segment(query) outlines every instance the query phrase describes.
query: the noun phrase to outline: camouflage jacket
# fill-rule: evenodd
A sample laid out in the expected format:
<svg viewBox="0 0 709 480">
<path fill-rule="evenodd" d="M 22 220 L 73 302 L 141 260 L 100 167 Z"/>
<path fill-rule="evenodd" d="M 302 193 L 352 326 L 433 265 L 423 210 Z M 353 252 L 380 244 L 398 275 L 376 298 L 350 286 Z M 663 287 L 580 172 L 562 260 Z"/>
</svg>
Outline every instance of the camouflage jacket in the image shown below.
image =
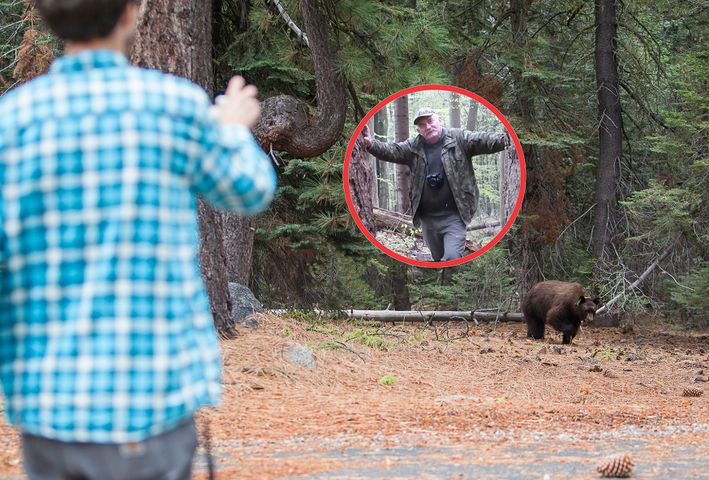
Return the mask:
<svg viewBox="0 0 709 480">
<path fill-rule="evenodd" d="M 442 163 L 461 218 L 466 225 L 470 223 L 477 209 L 479 193 L 471 158 L 475 155 L 495 153 L 503 150 L 507 143 L 507 134 L 473 132 L 461 129 L 444 129 L 442 133 L 443 142 Z M 424 139 L 420 134 L 405 141 L 396 143 L 386 143 L 373 139 L 369 152 L 380 160 L 407 165 L 411 171 L 411 181 L 409 194 L 414 215 L 414 225 L 420 226 L 420 219 L 418 213 L 426 175 L 426 161 L 424 149 Z"/>
</svg>

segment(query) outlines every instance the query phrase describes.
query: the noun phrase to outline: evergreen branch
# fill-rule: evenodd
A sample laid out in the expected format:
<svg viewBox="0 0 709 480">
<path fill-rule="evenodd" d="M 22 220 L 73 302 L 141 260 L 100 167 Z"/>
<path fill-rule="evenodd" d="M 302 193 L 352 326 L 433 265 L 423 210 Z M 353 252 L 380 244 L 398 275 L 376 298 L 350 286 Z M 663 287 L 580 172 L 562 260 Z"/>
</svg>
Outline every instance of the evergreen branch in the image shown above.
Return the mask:
<svg viewBox="0 0 709 480">
<path fill-rule="evenodd" d="M 660 58 L 662 49 L 660 44 L 653 34 L 633 13 L 633 12 L 629 10 L 627 12 L 634 21 L 640 26 L 642 30 L 644 30 L 656 46 L 658 58 Z M 658 64 L 659 66 L 659 61 Z"/>
<path fill-rule="evenodd" d="M 575 18 L 581 11 L 586 3 L 587 2 L 581 2 L 578 6 L 571 14 L 567 20 L 566 25 L 569 29 L 571 26 L 571 24 Z"/>
<path fill-rule="evenodd" d="M 564 233 L 578 221 L 591 211 L 596 205 L 596 203 L 593 203 L 587 210 L 574 220 L 561 231 L 557 237 L 556 241 L 555 242 L 555 248 L 559 257 L 561 254 L 558 248 L 558 243 Z"/>
<path fill-rule="evenodd" d="M 635 30 L 629 25 L 624 22 L 619 21 L 618 24 L 619 27 L 623 27 L 636 38 L 643 46 L 646 52 L 649 52 L 649 56 L 657 67 L 658 73 L 665 75 L 664 74 L 664 70 L 662 64 L 661 53 L 658 46 L 658 51 L 655 53 L 652 48 L 648 43 L 645 37 L 642 33 Z M 620 44 L 624 43 L 619 38 L 618 42 Z"/>
<path fill-rule="evenodd" d="M 338 30 L 356 40 L 367 50 L 371 53 L 374 62 L 374 66 L 380 69 L 387 69 L 387 58 L 382 54 L 374 43 L 371 37 L 351 28 L 346 28 L 346 26 L 339 23 L 341 22 L 336 22 L 334 27 Z"/>
<path fill-rule="evenodd" d="M 578 135 L 578 133 L 574 127 L 574 126 L 565 121 L 560 114 L 552 116 L 551 120 L 561 131 L 568 130 Z M 549 96 L 544 96 L 542 99 L 543 103 L 548 107 L 550 112 L 555 112 L 553 107 L 558 108 L 561 113 L 564 110 Z M 548 93 L 547 88 L 540 84 L 540 88 Z"/>
<path fill-rule="evenodd" d="M 621 110 L 622 114 L 630 120 L 634 125 L 637 129 L 638 131 L 642 132 L 642 129 L 643 130 L 641 126 L 628 111 L 627 109 L 623 108 L 621 108 Z"/>
<path fill-rule="evenodd" d="M 505 12 L 498 18 L 488 34 L 486 36 L 485 42 L 480 48 L 479 53 L 480 51 L 479 57 L 481 57 L 485 50 L 494 44 L 492 42 L 492 38 L 495 33 L 502 25 L 505 20 L 511 16 L 513 12 L 512 9 L 509 9 Z"/>
<path fill-rule="evenodd" d="M 590 25 L 578 32 L 576 36 L 569 42 L 562 56 L 560 63 L 560 70 L 563 70 L 563 66 L 565 62 L 567 55 L 571 49 L 571 48 L 575 43 L 578 39 L 590 30 L 595 29 L 595 25 Z M 582 56 L 579 60 L 584 58 Z M 587 55 L 590 56 L 592 55 Z"/>
<path fill-rule="evenodd" d="M 285 9 L 278 0 L 269 0 L 277 9 L 279 13 L 286 23 L 296 36 L 306 47 L 310 46 L 306 33 L 301 30 L 288 14 Z"/>
<path fill-rule="evenodd" d="M 538 33 L 546 27 L 549 23 L 557 17 L 564 14 L 569 12 L 567 10 L 563 10 L 554 14 L 543 24 L 533 33 L 528 37 L 529 40 L 533 39 Z"/>
<path fill-rule="evenodd" d="M 233 0 L 223 0 L 223 2 L 222 3 L 227 5 L 228 10 L 230 11 L 231 15 L 232 24 L 236 24 L 235 20 L 240 17 L 239 16 L 235 6 L 233 2 Z"/>
<path fill-rule="evenodd" d="M 674 131 L 674 128 L 669 126 L 665 124 L 664 119 L 650 110 L 643 102 L 640 98 L 632 89 L 626 82 L 621 80 L 619 84 L 623 90 L 625 90 L 638 105 L 658 124 L 667 130 Z"/>
<path fill-rule="evenodd" d="M 626 142 L 627 150 L 627 159 L 628 157 L 627 167 L 632 174 L 632 158 L 633 160 L 632 142 L 627 132 L 626 128 L 626 124 L 624 121 L 621 127 L 622 134 Z M 625 114 L 637 127 L 637 124 L 635 124 L 635 120 L 621 106 L 621 115 Z M 627 221 L 627 214 L 625 217 Z M 637 130 L 641 132 L 643 130 Z M 626 189 L 630 191 L 630 188 Z M 622 179 L 622 173 L 621 176 Z"/>
</svg>

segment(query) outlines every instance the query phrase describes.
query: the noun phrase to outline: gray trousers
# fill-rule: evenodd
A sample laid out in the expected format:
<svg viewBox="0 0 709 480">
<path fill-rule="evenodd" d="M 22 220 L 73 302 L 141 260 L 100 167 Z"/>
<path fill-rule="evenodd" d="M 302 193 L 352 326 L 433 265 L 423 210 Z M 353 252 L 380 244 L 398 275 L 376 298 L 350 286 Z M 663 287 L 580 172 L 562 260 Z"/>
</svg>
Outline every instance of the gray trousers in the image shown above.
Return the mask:
<svg viewBox="0 0 709 480">
<path fill-rule="evenodd" d="M 457 212 L 452 212 L 448 215 L 436 216 L 421 215 L 423 237 L 430 250 L 434 262 L 453 260 L 463 257 L 465 249 L 466 231 L 466 227 L 462 220 Z"/>
<path fill-rule="evenodd" d="M 197 443 L 195 421 L 191 418 L 171 430 L 140 442 L 121 444 L 108 444 L 63 442 L 27 434 L 22 434 L 22 445 L 25 471 L 30 480 L 153 480 L 187 480 L 191 478 L 192 463 Z"/>
</svg>

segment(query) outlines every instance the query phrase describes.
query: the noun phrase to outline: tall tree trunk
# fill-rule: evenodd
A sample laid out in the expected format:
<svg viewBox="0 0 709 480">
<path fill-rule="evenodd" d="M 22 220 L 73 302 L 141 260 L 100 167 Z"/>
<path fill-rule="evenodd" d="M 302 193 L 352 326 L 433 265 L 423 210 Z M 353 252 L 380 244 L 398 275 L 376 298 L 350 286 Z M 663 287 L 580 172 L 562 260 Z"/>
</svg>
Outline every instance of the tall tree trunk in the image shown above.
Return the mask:
<svg viewBox="0 0 709 480">
<path fill-rule="evenodd" d="M 389 271 L 389 278 L 391 301 L 394 310 L 409 310 L 411 306 L 410 296 L 408 286 L 408 266 L 404 263 L 393 259 Z M 412 215 L 409 193 L 411 178 L 409 166 L 404 165 L 396 165 L 396 184 L 397 208 L 399 212 Z M 405 141 L 409 136 L 409 119 L 408 96 L 404 95 L 394 101 L 395 142 Z"/>
<path fill-rule="evenodd" d="M 411 304 L 408 286 L 408 265 L 392 258 L 390 259 L 392 264 L 389 268 L 389 278 L 391 299 L 391 303 L 394 310 L 402 311 L 411 310 Z"/>
<path fill-rule="evenodd" d="M 353 149 L 348 170 L 348 182 L 350 189 L 350 195 L 354 204 L 355 209 L 365 228 L 373 235 L 376 233 L 376 224 L 373 209 L 373 202 L 372 187 L 375 178 L 374 163 L 371 156 L 367 153 L 362 140 L 358 138 Z"/>
<path fill-rule="evenodd" d="M 368 167 L 370 170 L 370 175 L 371 183 L 370 188 L 371 202 L 373 207 L 382 208 L 386 208 L 386 206 L 381 206 L 379 202 L 378 184 L 376 170 L 377 172 L 377 158 L 367 152 Z M 371 116 L 367 124 L 370 134 L 374 131 L 374 117 Z M 362 163 L 363 159 L 358 159 L 357 162 Z M 350 161 L 354 161 L 354 157 L 353 159 Z"/>
<path fill-rule="evenodd" d="M 539 246 L 535 244 L 535 238 L 529 233 L 524 233 L 524 228 L 522 234 L 515 236 L 509 236 L 508 244 L 518 266 L 516 273 L 518 287 L 522 293 L 527 291 L 532 285 L 541 279 L 536 256 L 539 252 Z M 516 93 L 513 109 L 521 117 L 524 124 L 529 125 L 533 124 L 535 120 L 535 114 L 533 88 L 531 81 L 523 76 L 523 72 L 518 68 L 512 68 L 512 75 Z M 528 13 L 528 0 L 511 0 L 510 4 L 513 45 L 518 52 L 526 52 L 528 39 L 527 21 Z M 526 163 L 528 179 L 542 176 L 538 173 L 541 169 L 541 153 L 538 147 L 528 144 L 523 144 L 523 152 Z M 528 182 L 523 207 L 524 211 L 533 211 L 543 193 L 543 185 L 539 185 L 537 181 Z"/>
<path fill-rule="evenodd" d="M 256 220 L 252 217 L 245 217 L 234 214 L 226 213 L 222 215 L 223 225 L 223 240 L 225 256 L 227 277 L 229 282 L 235 282 L 249 287 L 252 262 L 253 245 L 256 227 Z"/>
<path fill-rule="evenodd" d="M 397 210 L 402 213 L 412 215 L 409 193 L 411 180 L 411 176 L 409 167 L 405 165 L 400 165 L 396 164 L 396 182 L 397 204 Z M 409 136 L 409 119 L 408 96 L 405 95 L 398 98 L 394 101 L 395 133 L 395 142 L 405 141 Z"/>
<path fill-rule="evenodd" d="M 474 99 L 470 99 L 470 103 L 469 107 L 467 120 L 466 125 L 466 129 L 470 131 L 475 131 L 477 124 L 477 117 L 479 105 L 478 101 Z"/>
<path fill-rule="evenodd" d="M 226 266 L 227 281 L 249 286 L 252 262 L 253 245 L 256 223 L 255 218 L 240 216 L 236 214 L 223 212 L 221 216 L 223 235 L 223 244 Z M 213 0 L 213 31 L 212 42 L 216 57 L 224 53 L 231 42 L 229 36 L 222 33 L 224 22 L 219 15 L 225 0 Z M 238 19 L 237 33 L 245 32 L 247 27 L 248 13 L 250 2 L 241 2 L 241 7 L 237 11 L 236 6 L 229 4 L 230 13 L 233 15 L 232 19 Z"/>
<path fill-rule="evenodd" d="M 453 92 L 449 92 L 450 98 L 450 113 L 449 111 L 450 128 L 460 128 L 461 124 L 461 106 L 460 97 L 458 93 Z"/>
<path fill-rule="evenodd" d="M 131 54 L 131 60 L 138 65 L 157 69 L 187 78 L 200 85 L 212 95 L 213 87 L 211 30 L 212 0 L 143 0 L 140 9 L 138 30 Z M 226 276 L 221 220 L 218 215 L 209 205 L 199 200 L 200 260 L 203 278 L 206 284 L 217 329 L 223 336 L 233 336 L 234 331 L 230 321 L 230 301 Z"/>
<path fill-rule="evenodd" d="M 595 191 L 596 208 L 592 244 L 593 255 L 597 259 L 607 258 L 613 238 L 617 216 L 617 198 L 616 193 L 619 176 L 619 168 L 622 151 L 622 119 L 618 85 L 619 83 L 616 56 L 616 0 L 595 0 L 595 20 L 596 24 L 595 43 L 595 64 L 598 102 L 600 151 Z"/>
<path fill-rule="evenodd" d="M 391 204 L 390 199 L 390 185 L 389 181 L 393 164 L 380 160 L 376 160 L 377 172 L 377 188 L 380 208 L 390 209 Z M 388 142 L 388 114 L 386 106 L 374 114 L 374 136 L 378 141 Z"/>
</svg>

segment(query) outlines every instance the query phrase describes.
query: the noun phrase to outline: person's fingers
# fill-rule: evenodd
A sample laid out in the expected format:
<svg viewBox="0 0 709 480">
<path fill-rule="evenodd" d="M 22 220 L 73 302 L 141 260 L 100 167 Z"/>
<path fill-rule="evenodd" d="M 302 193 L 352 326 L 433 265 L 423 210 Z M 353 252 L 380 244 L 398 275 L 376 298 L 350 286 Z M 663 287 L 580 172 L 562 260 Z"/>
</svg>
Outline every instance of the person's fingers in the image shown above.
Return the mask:
<svg viewBox="0 0 709 480">
<path fill-rule="evenodd" d="M 235 94 L 241 90 L 245 84 L 244 78 L 240 76 L 235 76 L 230 79 L 226 91 L 226 95 L 231 95 Z"/>
<path fill-rule="evenodd" d="M 242 95 L 249 97 L 256 97 L 258 93 L 258 88 L 254 85 L 246 85 L 241 91 Z"/>
</svg>

